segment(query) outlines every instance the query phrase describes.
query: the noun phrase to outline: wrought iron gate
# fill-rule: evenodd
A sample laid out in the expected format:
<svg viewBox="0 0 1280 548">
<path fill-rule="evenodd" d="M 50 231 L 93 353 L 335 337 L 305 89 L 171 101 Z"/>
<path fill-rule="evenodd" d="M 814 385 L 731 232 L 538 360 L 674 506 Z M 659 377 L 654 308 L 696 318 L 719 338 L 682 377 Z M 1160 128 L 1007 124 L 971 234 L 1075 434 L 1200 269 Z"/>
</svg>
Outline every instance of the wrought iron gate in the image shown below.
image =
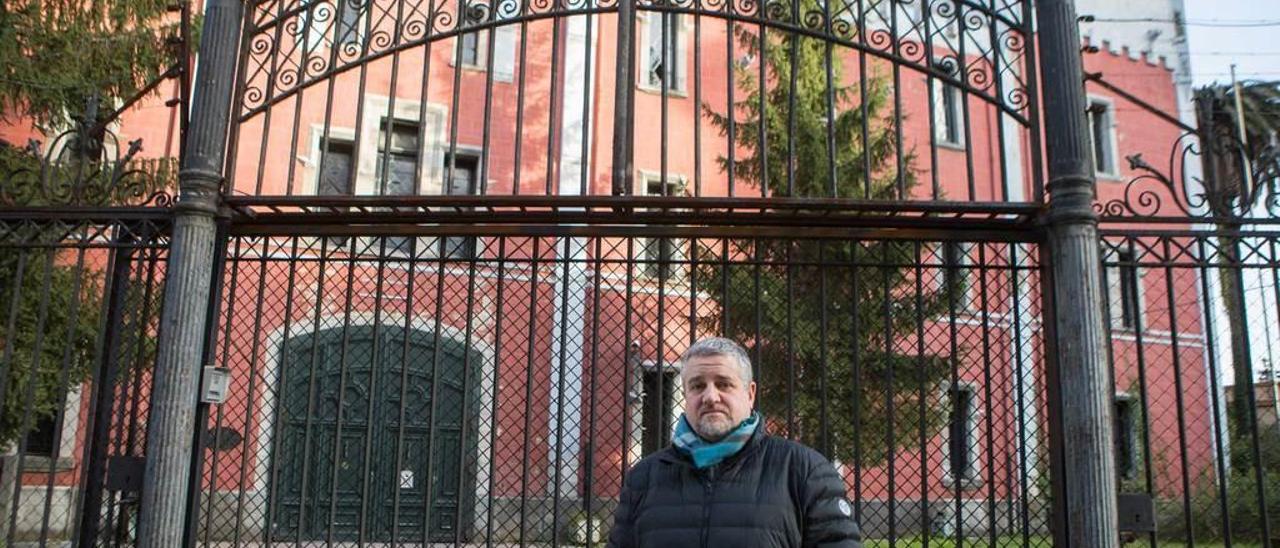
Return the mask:
<svg viewBox="0 0 1280 548">
<path fill-rule="evenodd" d="M 3 198 L 0 277 L 6 411 L 17 388 L 39 395 L 20 371 L 60 343 L 62 371 L 86 371 L 50 414 L 63 440 L 81 457 L 34 472 L 40 407 L 30 406 L 16 432 L 5 543 L 121 546 L 136 540 L 222 546 L 603 544 L 624 475 L 637 460 L 666 443 L 682 407 L 679 352 L 699 337 L 722 333 L 749 348 L 769 431 L 811 444 L 838 464 L 868 544 L 1042 546 L 1111 533 L 1071 529 L 1073 496 L 1101 485 L 1069 482 L 1070 467 L 1112 430 L 1123 533 L 1157 543 L 1270 544 L 1276 506 L 1275 377 L 1227 376 L 1227 365 L 1272 358 L 1279 336 L 1274 173 L 1256 179 L 1255 199 L 1215 202 L 1181 161 L 1194 159 L 1181 138 L 1168 171 L 1133 159 L 1126 183 L 1098 182 L 1101 235 L 1091 232 L 1089 213 L 1046 208 L 1045 177 L 1063 194 L 1092 178 L 1047 168 L 1041 154 L 1069 149 L 1039 111 L 1071 90 L 1040 89 L 1037 45 L 1060 44 L 1059 22 L 1026 1 L 892 0 L 666 1 L 214 0 L 208 14 L 199 85 L 180 203 L 142 193 L 94 204 Z M 1100 303 L 1110 385 L 1110 427 L 1067 428 L 1107 410 L 1073 408 L 1080 338 L 1088 326 L 1063 334 L 1062 317 L 1083 318 Z M 1074 221 L 1099 249 L 1101 286 L 1062 276 L 1062 227 Z M 198 402 L 188 393 L 195 364 L 230 374 L 225 400 Z M 193 470 L 187 493 L 140 483 L 144 471 L 186 471 Z M 164 524 L 134 525 L 144 486 L 155 514 L 184 522 L 180 542 Z M 1064 305 L 1063 287 L 1101 290 L 1099 303 Z M 116 169 L 107 188 L 132 189 Z M 81 422 L 79 438 L 63 426 L 69 416 Z M 70 322 L 45 320 L 69 308 Z"/>
<path fill-rule="evenodd" d="M 173 161 L 133 159 L 137 147 L 121 150 L 112 133 L 101 137 L 101 157 L 66 153 L 85 142 L 85 127 L 59 135 L 42 151 L 34 146 L 28 154 L 5 156 L 0 202 L 0 300 L 4 323 L 0 329 L 0 399 L 3 403 L 3 473 L 0 477 L 0 538 L 6 546 L 40 545 L 131 546 L 148 441 L 149 393 L 168 256 L 171 216 L 167 191 L 176 181 Z"/>
</svg>

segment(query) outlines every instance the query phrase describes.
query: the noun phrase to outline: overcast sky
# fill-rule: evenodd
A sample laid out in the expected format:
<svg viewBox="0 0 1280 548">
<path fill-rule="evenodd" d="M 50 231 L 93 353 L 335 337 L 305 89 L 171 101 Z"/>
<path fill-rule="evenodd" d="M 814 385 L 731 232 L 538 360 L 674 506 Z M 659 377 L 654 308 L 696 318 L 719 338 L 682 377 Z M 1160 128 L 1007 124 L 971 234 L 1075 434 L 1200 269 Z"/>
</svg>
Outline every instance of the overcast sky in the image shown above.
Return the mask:
<svg viewBox="0 0 1280 548">
<path fill-rule="evenodd" d="M 1229 82 L 1230 64 L 1236 63 L 1238 78 L 1280 80 L 1280 0 L 1185 0 L 1192 68 L 1196 86 L 1218 81 Z M 1265 26 L 1238 26 L 1249 24 L 1271 23 Z"/>
</svg>

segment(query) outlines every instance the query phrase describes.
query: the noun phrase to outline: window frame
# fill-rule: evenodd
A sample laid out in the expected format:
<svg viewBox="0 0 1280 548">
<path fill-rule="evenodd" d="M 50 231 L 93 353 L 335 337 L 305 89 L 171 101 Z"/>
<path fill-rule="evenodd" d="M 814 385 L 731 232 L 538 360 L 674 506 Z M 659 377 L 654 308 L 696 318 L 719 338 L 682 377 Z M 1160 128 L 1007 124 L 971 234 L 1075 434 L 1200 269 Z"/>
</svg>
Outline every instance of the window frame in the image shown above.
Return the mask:
<svg viewBox="0 0 1280 548">
<path fill-rule="evenodd" d="M 667 412 L 670 426 L 674 429 L 683 411 L 685 397 L 683 384 L 680 377 L 684 365 L 678 361 L 660 361 L 652 359 L 643 359 L 634 354 L 629 358 L 632 365 L 628 385 L 627 398 L 628 412 L 631 418 L 629 432 L 628 449 L 632 458 L 630 462 L 637 462 L 645 453 L 645 413 L 646 409 L 645 372 L 661 369 L 664 376 L 673 376 L 675 382 L 663 386 L 671 386 L 670 408 Z M 638 352 L 638 347 L 633 347 L 633 352 Z"/>
<path fill-rule="evenodd" d="M 417 120 L 408 120 L 403 118 L 381 116 L 379 122 L 379 130 L 375 147 L 375 164 L 374 175 L 375 195 L 386 196 L 383 178 L 387 176 L 382 170 L 384 165 L 389 165 L 394 158 L 412 156 L 414 161 L 415 173 L 421 173 L 421 166 L 417 165 L 418 152 L 424 148 L 419 137 L 423 135 L 420 125 Z M 414 142 L 412 147 L 398 146 L 396 136 L 396 127 L 406 127 L 414 131 Z M 412 195 L 418 193 L 419 185 L 415 183 Z M 386 135 L 389 127 L 391 135 L 389 142 Z M 428 159 L 424 153 L 423 158 Z"/>
<path fill-rule="evenodd" d="M 963 149 L 966 144 L 964 127 L 965 119 L 964 107 L 966 96 L 963 89 L 937 76 L 932 76 L 931 99 L 934 106 L 932 125 L 933 140 L 939 147 Z M 946 67 L 959 61 L 948 63 L 936 58 L 933 62 L 934 67 Z M 946 72 L 954 72 L 959 69 L 954 67 Z"/>
<path fill-rule="evenodd" d="M 660 450 L 670 444 L 673 436 L 673 431 L 679 418 L 677 402 L 677 395 L 684 393 L 680 380 L 680 372 L 677 367 L 667 364 L 660 368 L 652 365 L 641 368 L 638 387 L 640 391 L 640 412 L 641 420 L 638 426 L 640 433 L 641 454 L 646 455 Z M 665 415 L 664 427 L 667 431 L 652 432 L 651 413 Z M 663 393 L 658 395 L 649 394 L 651 382 L 656 388 L 659 375 L 662 379 Z M 652 410 L 652 406 L 660 406 L 665 404 L 665 409 Z"/>
<path fill-rule="evenodd" d="M 40 457 L 51 458 L 59 446 L 60 434 L 57 422 L 57 413 L 36 417 L 30 428 L 23 434 L 26 439 L 26 450 L 25 455 L 29 457 Z M 48 443 L 47 451 L 44 447 L 31 443 L 36 439 L 33 435 L 41 431 L 42 427 L 47 427 Z"/>
<path fill-rule="evenodd" d="M 1131 246 L 1122 249 L 1112 248 L 1108 250 L 1113 264 L 1106 267 L 1107 292 L 1110 324 L 1113 329 L 1134 332 L 1145 328 L 1145 302 L 1144 280 L 1145 270 L 1139 266 L 1141 256 L 1140 251 Z M 1121 263 L 1133 263 L 1128 266 Z"/>
<path fill-rule="evenodd" d="M 62 472 L 74 469 L 76 462 L 76 450 L 81 417 L 82 391 L 78 386 L 69 389 L 64 395 L 60 411 L 62 424 L 59 424 L 59 411 L 33 422 L 31 428 L 22 435 L 27 436 L 36 431 L 41 424 L 46 424 L 50 427 L 51 445 L 48 453 L 34 453 L 28 442 L 24 455 L 22 471 L 35 473 Z"/>
<path fill-rule="evenodd" d="M 449 176 L 449 165 L 454 162 L 455 168 L 464 161 L 472 165 L 472 175 L 466 195 L 477 195 L 482 183 L 480 179 L 482 169 L 483 155 L 482 151 L 477 150 L 458 148 L 451 155 L 446 149 L 440 167 L 442 171 L 442 180 L 441 195 L 453 195 L 451 182 L 443 179 Z M 477 257 L 479 252 L 478 238 L 474 236 L 465 236 L 445 237 L 437 237 L 437 247 L 436 256 L 447 259 L 472 259 Z M 466 242 L 461 246 L 451 247 L 449 242 L 459 240 Z M 464 251 L 461 253 L 452 253 L 451 249 Z"/>
<path fill-rule="evenodd" d="M 456 41 L 450 46 L 450 65 L 466 69 L 484 71 L 488 69 L 489 56 L 487 51 L 488 37 L 488 28 L 482 28 L 464 31 L 456 36 Z M 465 55 L 470 40 L 474 40 L 475 62 L 465 61 Z"/>
<path fill-rule="evenodd" d="M 1114 454 L 1116 462 L 1117 478 L 1122 481 L 1136 479 L 1139 467 L 1137 431 L 1138 425 L 1138 400 L 1131 394 L 1121 392 L 1114 395 L 1113 404 Z"/>
<path fill-rule="evenodd" d="M 380 95 L 367 95 L 364 101 L 360 122 L 366 130 L 358 134 L 353 127 L 313 123 L 310 127 L 309 146 L 304 150 L 301 146 L 296 161 L 302 164 L 300 171 L 301 183 L 293 190 L 300 195 L 319 195 L 322 174 L 320 170 L 321 152 L 326 141 L 342 142 L 351 146 L 358 163 L 353 163 L 354 187 L 350 189 L 350 196 L 375 196 L 381 193 L 380 172 L 386 137 L 383 129 L 390 119 L 392 125 L 411 124 L 418 129 L 418 147 L 422 165 L 414 182 L 412 195 L 442 195 L 448 190 L 444 178 L 447 174 L 446 163 L 449 147 L 444 133 L 448 109 L 437 103 L 422 103 L 402 98 L 396 100 L 393 116 L 387 117 L 391 98 Z M 319 249 L 321 241 L 329 241 L 332 251 L 379 254 L 378 238 L 362 238 L 354 244 L 347 238 L 335 239 L 316 238 L 310 243 Z M 435 258 L 439 247 L 434 237 L 418 237 L 415 254 L 421 258 Z M 459 155 L 483 157 L 481 147 L 459 142 L 455 147 Z M 389 246 L 385 253 L 399 255 L 408 253 L 400 246 Z M 341 248 L 334 249 L 334 243 L 342 244 Z M 476 185 L 480 184 L 478 171 Z"/>
<path fill-rule="evenodd" d="M 355 185 L 351 195 L 360 196 L 376 195 L 379 189 L 376 163 L 382 135 L 380 131 L 367 128 L 378 128 L 389 111 L 390 98 L 385 95 L 366 95 L 363 104 L 363 116 L 358 122 L 365 130 L 357 134 L 353 126 L 326 125 L 319 122 L 310 124 L 309 147 L 300 147 L 295 160 L 303 165 L 300 171 L 301 182 L 293 189 L 296 195 L 316 195 L 319 187 L 321 148 L 325 139 L 351 141 L 355 143 L 357 159 Z M 424 166 L 415 185 L 417 195 L 438 195 L 442 193 L 444 172 L 437 168 L 448 149 L 447 137 L 445 130 L 448 118 L 448 108 L 433 102 L 422 103 L 406 98 L 399 98 L 395 101 L 393 117 L 398 121 L 412 123 L 424 122 L 426 130 L 420 130 L 420 146 Z M 460 142 L 456 148 L 469 151 L 473 146 Z"/>
<path fill-rule="evenodd" d="M 449 50 L 449 63 L 451 67 L 475 71 L 488 71 L 493 65 L 493 80 L 497 82 L 509 83 L 514 81 L 517 23 L 504 23 L 491 28 L 481 28 L 469 30 L 458 35 Z M 474 38 L 475 47 L 475 62 L 460 61 L 458 57 L 466 48 L 466 43 Z M 492 29 L 494 33 L 493 42 L 494 46 L 492 55 L 488 53 L 489 33 Z"/>
<path fill-rule="evenodd" d="M 636 237 L 636 259 L 638 263 L 637 278 L 652 280 L 681 281 L 686 279 L 689 267 L 686 263 L 689 259 L 688 238 L 663 237 L 659 238 L 646 238 Z M 651 186 L 662 185 L 663 179 L 660 173 L 642 170 L 636 180 L 639 195 L 648 196 L 661 196 L 664 194 L 651 192 Z M 668 173 L 665 183 L 671 189 L 665 196 L 678 196 L 686 194 L 687 179 L 682 175 Z M 648 254 L 651 241 L 658 240 L 658 256 L 651 258 Z M 663 258 L 664 247 L 670 254 L 667 258 Z M 657 269 L 651 273 L 650 268 Z M 664 261 L 666 265 L 665 271 L 663 267 Z"/>
<path fill-rule="evenodd" d="M 654 81 L 652 68 L 653 63 L 651 47 L 654 40 L 653 32 L 662 24 L 664 14 L 670 17 L 670 25 L 674 32 L 674 51 L 670 57 L 675 62 L 674 81 L 666 84 L 666 95 L 676 97 L 688 97 L 688 36 L 687 27 L 689 18 L 679 13 L 663 11 L 642 11 L 640 19 L 641 46 L 637 58 L 637 88 L 643 91 L 658 94 L 663 94 L 663 81 Z"/>
<path fill-rule="evenodd" d="M 310 54 L 333 50 L 353 43 L 362 49 L 365 43 L 368 20 L 368 3 L 360 3 L 353 0 L 303 0 L 303 8 L 298 14 L 299 23 L 297 31 L 299 41 L 306 52 Z M 356 12 L 353 35 L 347 39 L 339 39 L 338 34 L 343 23 L 342 15 L 351 12 Z M 335 12 L 329 19 L 320 22 L 322 26 L 319 30 L 314 26 L 313 13 L 323 6 L 327 6 Z M 348 6 L 355 9 L 347 10 Z"/>
<path fill-rule="evenodd" d="M 941 242 L 938 259 L 941 271 L 938 281 L 937 290 L 942 291 L 946 289 L 946 284 L 950 283 L 951 270 L 954 268 L 960 282 L 965 284 L 962 291 L 958 296 L 955 311 L 963 313 L 970 313 L 980 310 L 980 295 L 975 296 L 974 292 L 982 281 L 974 281 L 983 274 L 979 265 L 975 264 L 976 242 L 950 240 Z M 953 265 L 950 252 L 951 248 L 958 251 L 959 262 Z"/>
<path fill-rule="evenodd" d="M 1086 122 L 1089 138 L 1090 151 L 1095 177 L 1116 180 L 1120 179 L 1118 136 L 1115 104 L 1112 99 L 1100 96 L 1090 95 L 1087 97 Z M 1106 142 L 1101 144 L 1097 143 L 1097 135 L 1101 135 L 1106 138 Z M 1094 117 L 1101 117 L 1101 122 L 1105 127 L 1099 129 L 1099 120 Z M 1103 152 L 1103 157 L 1099 159 L 1098 152 Z"/>
</svg>

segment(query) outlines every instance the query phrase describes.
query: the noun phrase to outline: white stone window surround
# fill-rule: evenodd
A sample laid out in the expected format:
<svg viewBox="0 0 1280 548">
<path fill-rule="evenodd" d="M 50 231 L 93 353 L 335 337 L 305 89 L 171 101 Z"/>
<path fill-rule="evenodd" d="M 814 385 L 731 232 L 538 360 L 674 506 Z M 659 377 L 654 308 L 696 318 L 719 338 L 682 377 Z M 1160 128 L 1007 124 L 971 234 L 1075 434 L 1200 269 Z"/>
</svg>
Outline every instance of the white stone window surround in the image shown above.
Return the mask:
<svg viewBox="0 0 1280 548">
<path fill-rule="evenodd" d="M 1107 155 L 1102 162 L 1102 169 L 1098 169 L 1098 160 L 1094 157 L 1095 174 L 1097 178 L 1112 181 L 1120 181 L 1121 177 L 1119 164 L 1120 158 L 1115 104 L 1114 100 L 1108 97 L 1089 94 L 1087 99 L 1089 112 L 1087 118 L 1087 124 L 1089 131 L 1089 141 L 1091 156 L 1093 156 L 1093 151 L 1101 149 Z M 1100 115 L 1106 127 L 1102 128 L 1107 141 L 1100 146 L 1094 144 L 1095 125 L 1097 121 L 1093 112 L 1094 109 L 1104 109 Z"/>
<path fill-rule="evenodd" d="M 1147 324 L 1145 300 L 1145 279 L 1146 269 L 1139 266 L 1143 254 L 1135 245 L 1119 249 L 1108 247 L 1106 251 L 1108 262 L 1131 263 L 1133 264 L 1110 265 L 1106 266 L 1106 277 L 1109 319 L 1111 328 L 1132 333 L 1140 329 L 1145 330 Z M 1127 271 L 1134 277 L 1135 293 L 1132 297 L 1135 315 L 1133 319 L 1134 325 L 1124 325 L 1124 309 L 1126 296 L 1123 287 L 1123 277 Z M 1128 258 L 1121 254 L 1129 254 Z"/>
<path fill-rule="evenodd" d="M 654 38 L 651 33 L 659 30 L 665 13 L 676 20 L 672 24 L 676 31 L 676 51 L 666 53 L 676 64 L 675 82 L 667 84 L 666 95 L 674 97 L 688 97 L 688 76 L 689 72 L 688 47 L 689 32 L 692 27 L 692 17 L 676 13 L 657 11 L 641 11 L 637 20 L 637 26 L 640 36 L 637 59 L 637 88 L 645 92 L 662 94 L 662 82 L 655 82 L 650 79 L 650 68 L 654 62 L 650 46 Z"/>
<path fill-rule="evenodd" d="M 686 247 L 691 241 L 687 238 L 668 238 L 672 246 L 671 263 L 666 279 L 667 283 L 681 283 L 687 280 L 688 265 L 682 263 L 689 259 L 689 251 Z M 650 186 L 659 185 L 662 181 L 662 176 L 660 172 L 640 169 L 635 180 L 635 196 L 658 196 L 662 194 L 650 193 Z M 667 172 L 665 182 L 668 188 L 668 196 L 686 196 L 688 178 L 682 174 Z M 638 259 L 645 260 L 653 260 L 658 258 L 651 258 L 644 254 L 647 247 L 648 238 L 635 238 L 634 248 Z M 644 269 L 647 265 L 637 265 L 637 275 L 646 279 L 655 279 L 659 277 L 649 275 Z M 668 288 L 673 291 L 684 285 Z"/>
<path fill-rule="evenodd" d="M 378 195 L 376 175 L 382 123 L 387 116 L 389 100 L 387 96 L 368 95 L 362 108 L 361 135 L 357 136 L 354 128 L 335 125 L 329 126 L 327 140 L 352 142 L 358 161 L 353 195 L 360 196 Z M 447 107 L 428 102 L 426 116 L 421 120 L 426 124 L 420 144 L 423 166 L 417 186 L 417 195 L 438 195 L 443 194 L 444 160 L 448 151 L 446 125 Z M 303 166 L 300 194 L 311 195 L 317 193 L 322 141 L 326 139 L 324 123 L 310 125 L 308 155 L 296 158 Z M 393 116 L 396 121 L 417 124 L 420 119 L 420 102 L 397 97 Z M 459 143 L 458 150 L 479 149 L 473 145 Z"/>
</svg>

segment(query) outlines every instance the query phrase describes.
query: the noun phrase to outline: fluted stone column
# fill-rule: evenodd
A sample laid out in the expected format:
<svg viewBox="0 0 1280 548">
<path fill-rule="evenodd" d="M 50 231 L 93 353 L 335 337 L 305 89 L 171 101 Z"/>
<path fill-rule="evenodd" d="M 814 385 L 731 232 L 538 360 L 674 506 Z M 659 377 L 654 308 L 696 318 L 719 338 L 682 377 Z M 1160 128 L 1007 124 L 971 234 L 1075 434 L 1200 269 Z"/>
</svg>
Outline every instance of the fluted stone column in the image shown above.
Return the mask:
<svg viewBox="0 0 1280 548">
<path fill-rule="evenodd" d="M 145 472 L 137 531 L 138 548 L 172 548 L 182 545 L 186 515 L 197 395 L 202 371 L 201 357 L 206 337 L 208 307 L 215 255 L 215 218 L 218 206 L 237 59 L 242 7 L 238 0 L 211 0 L 206 12 L 185 157 L 179 176 L 179 198 L 176 204 L 151 399 Z"/>
<path fill-rule="evenodd" d="M 1095 186 L 1085 115 L 1086 101 L 1074 0 L 1040 0 L 1037 5 L 1044 85 L 1043 106 L 1049 181 L 1048 245 L 1052 282 L 1051 308 L 1054 336 L 1050 359 L 1057 364 L 1049 381 L 1056 389 L 1057 419 L 1049 430 L 1061 459 L 1055 470 L 1055 500 L 1064 516 L 1058 523 L 1065 526 L 1066 545 L 1084 548 L 1118 547 L 1117 487 L 1113 449 L 1112 403 L 1107 362 L 1097 218 L 1093 208 Z"/>
</svg>

